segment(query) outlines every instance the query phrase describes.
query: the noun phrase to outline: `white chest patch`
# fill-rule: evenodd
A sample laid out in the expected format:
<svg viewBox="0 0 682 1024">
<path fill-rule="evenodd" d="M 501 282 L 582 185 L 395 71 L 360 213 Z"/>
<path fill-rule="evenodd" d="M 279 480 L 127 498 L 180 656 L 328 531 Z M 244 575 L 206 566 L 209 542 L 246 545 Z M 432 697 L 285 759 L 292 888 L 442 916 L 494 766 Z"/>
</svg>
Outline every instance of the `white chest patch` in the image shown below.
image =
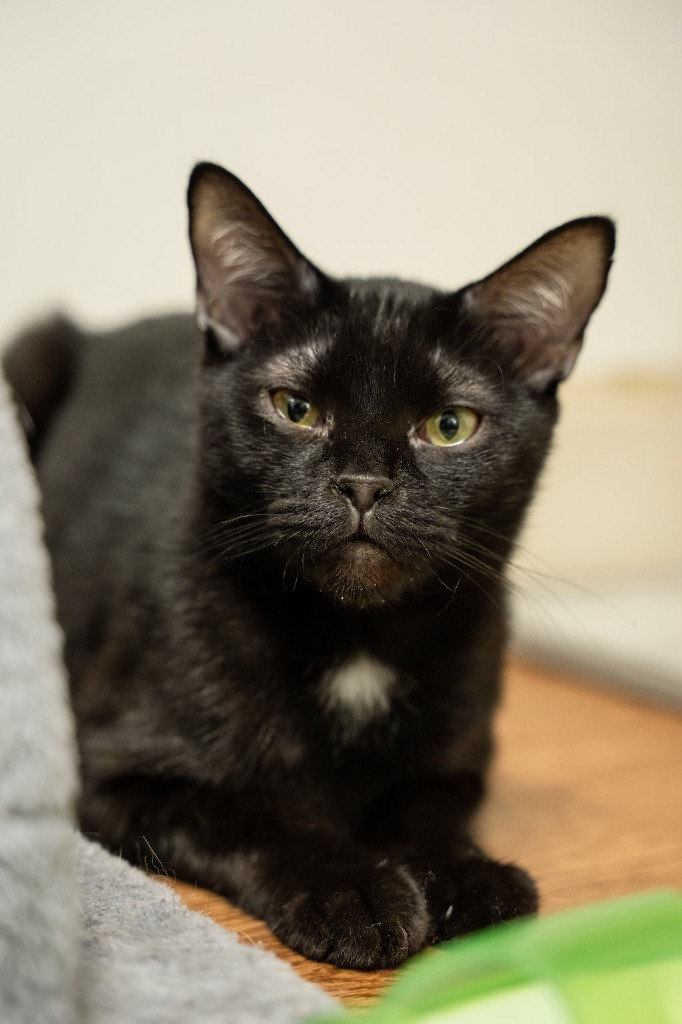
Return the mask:
<svg viewBox="0 0 682 1024">
<path fill-rule="evenodd" d="M 367 654 L 358 654 L 336 668 L 325 673 L 321 681 L 321 696 L 324 707 L 339 716 L 344 737 L 351 738 L 359 733 L 371 721 L 386 714 L 389 709 L 397 678 L 394 669 Z"/>
</svg>

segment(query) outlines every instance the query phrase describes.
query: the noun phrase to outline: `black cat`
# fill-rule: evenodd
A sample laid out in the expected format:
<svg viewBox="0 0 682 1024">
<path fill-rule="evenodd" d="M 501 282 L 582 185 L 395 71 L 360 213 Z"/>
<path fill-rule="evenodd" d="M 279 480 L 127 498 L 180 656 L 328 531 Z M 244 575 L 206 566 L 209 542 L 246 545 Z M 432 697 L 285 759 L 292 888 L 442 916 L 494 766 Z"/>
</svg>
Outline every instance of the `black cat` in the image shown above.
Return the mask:
<svg viewBox="0 0 682 1024">
<path fill-rule="evenodd" d="M 334 280 L 306 261 L 240 180 L 214 165 L 197 166 L 189 185 L 190 235 L 196 265 L 199 333 L 188 316 L 167 317 L 87 339 L 64 320 L 30 332 L 8 353 L 6 368 L 37 427 L 34 443 L 78 723 L 83 775 L 81 827 L 133 861 L 155 865 L 224 894 L 267 922 L 282 940 L 309 957 L 363 969 L 396 965 L 423 946 L 537 909 L 536 888 L 524 870 L 490 860 L 472 840 L 469 823 L 483 793 L 505 636 L 505 567 L 549 445 L 557 413 L 556 388 L 573 366 L 588 319 L 603 294 L 614 243 L 614 225 L 602 217 L 580 219 L 549 233 L 494 274 L 453 294 L 392 279 Z"/>
</svg>

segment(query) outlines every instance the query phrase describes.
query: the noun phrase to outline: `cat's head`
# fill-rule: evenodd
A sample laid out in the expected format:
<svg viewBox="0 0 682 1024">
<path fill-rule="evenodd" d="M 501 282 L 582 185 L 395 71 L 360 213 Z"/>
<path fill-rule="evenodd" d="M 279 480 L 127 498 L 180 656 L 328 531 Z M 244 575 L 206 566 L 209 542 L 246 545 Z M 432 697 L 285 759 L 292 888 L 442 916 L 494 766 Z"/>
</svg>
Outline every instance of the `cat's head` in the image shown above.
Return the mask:
<svg viewBox="0 0 682 1024">
<path fill-rule="evenodd" d="M 501 574 L 547 452 L 556 415 L 556 388 L 574 366 L 588 320 L 604 292 L 614 245 L 614 224 L 604 217 L 582 218 L 551 231 L 488 277 L 452 293 L 394 279 L 336 280 L 322 273 L 299 252 L 248 189 L 233 174 L 204 163 L 194 170 L 189 187 L 190 235 L 197 273 L 197 321 L 207 340 L 202 377 L 203 481 L 228 510 L 218 543 L 227 560 L 264 550 L 279 564 L 284 581 L 297 579 L 352 607 L 381 606 L 413 592 L 456 588 L 465 579 L 483 580 Z"/>
</svg>

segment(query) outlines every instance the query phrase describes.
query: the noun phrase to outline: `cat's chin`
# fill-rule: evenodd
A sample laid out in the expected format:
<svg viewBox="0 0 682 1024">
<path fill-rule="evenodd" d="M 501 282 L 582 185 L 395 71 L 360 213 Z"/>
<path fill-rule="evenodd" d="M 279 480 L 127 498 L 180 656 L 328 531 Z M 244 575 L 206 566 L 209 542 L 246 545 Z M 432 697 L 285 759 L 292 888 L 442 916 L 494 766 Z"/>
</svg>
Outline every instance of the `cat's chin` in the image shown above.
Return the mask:
<svg viewBox="0 0 682 1024">
<path fill-rule="evenodd" d="M 375 608 L 396 603 L 415 587 L 416 580 L 413 573 L 394 559 L 382 548 L 372 542 L 354 541 L 335 547 L 313 571 L 312 580 L 319 589 L 333 599 L 344 606 L 358 609 Z"/>
</svg>

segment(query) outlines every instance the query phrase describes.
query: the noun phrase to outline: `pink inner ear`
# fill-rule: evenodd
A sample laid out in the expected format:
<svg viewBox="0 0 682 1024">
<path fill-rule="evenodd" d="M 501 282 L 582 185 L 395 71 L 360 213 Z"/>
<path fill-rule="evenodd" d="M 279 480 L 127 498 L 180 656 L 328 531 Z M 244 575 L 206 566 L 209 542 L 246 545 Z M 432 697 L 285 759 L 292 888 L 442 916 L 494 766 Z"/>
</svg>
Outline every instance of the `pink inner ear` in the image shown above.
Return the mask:
<svg viewBox="0 0 682 1024">
<path fill-rule="evenodd" d="M 190 236 L 197 274 L 197 317 L 201 330 L 210 328 L 223 348 L 228 351 L 243 343 L 254 339 L 262 328 L 278 321 L 286 308 L 312 298 L 317 278 L 315 270 L 288 239 L 255 197 L 234 176 L 212 165 L 201 165 L 193 175 L 190 187 Z"/>
<path fill-rule="evenodd" d="M 533 390 L 542 390 L 553 382 L 561 382 L 571 373 L 582 346 L 582 333 L 569 341 L 555 339 L 527 323 L 514 324 L 507 321 L 500 321 L 494 328 L 490 344 L 494 348 L 502 363 L 510 364 L 515 375 L 523 379 Z"/>
<path fill-rule="evenodd" d="M 604 291 L 609 268 L 613 242 L 613 231 L 611 223 L 599 217 L 569 223 L 546 236 L 488 277 L 467 289 L 464 299 L 467 310 L 476 317 L 488 322 L 493 329 L 493 344 L 500 356 L 533 388 L 543 388 L 553 381 L 561 381 L 571 372 L 581 346 L 584 330 Z"/>
<path fill-rule="evenodd" d="M 206 300 L 203 291 L 197 290 L 197 317 L 201 331 L 209 329 L 213 332 L 224 351 L 231 351 L 244 341 L 254 338 L 263 327 L 277 322 L 280 310 L 281 296 L 255 289 L 245 289 L 227 287 L 218 292 L 212 299 Z"/>
</svg>

